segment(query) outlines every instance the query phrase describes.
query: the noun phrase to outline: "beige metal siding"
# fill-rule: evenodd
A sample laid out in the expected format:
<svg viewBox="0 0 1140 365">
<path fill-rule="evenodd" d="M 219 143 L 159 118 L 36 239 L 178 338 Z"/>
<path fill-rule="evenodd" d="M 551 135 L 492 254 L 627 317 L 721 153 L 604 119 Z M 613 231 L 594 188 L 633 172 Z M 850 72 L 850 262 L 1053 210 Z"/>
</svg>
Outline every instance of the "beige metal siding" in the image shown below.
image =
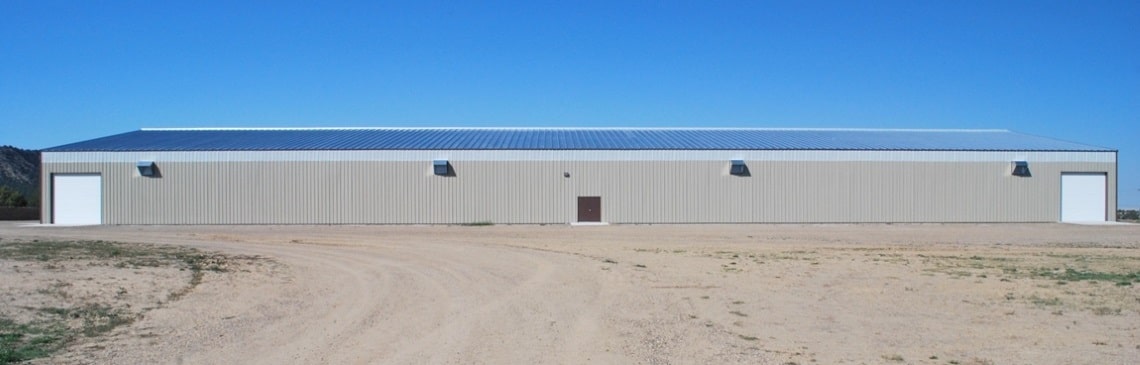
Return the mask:
<svg viewBox="0 0 1140 365">
<path fill-rule="evenodd" d="M 1102 162 L 1031 162 L 1032 178 L 1010 176 L 1010 162 L 784 161 L 746 161 L 752 176 L 730 176 L 728 161 L 452 161 L 455 177 L 433 176 L 430 161 L 157 162 L 161 178 L 139 177 L 134 162 L 44 162 L 44 221 L 50 220 L 50 176 L 54 173 L 101 173 L 104 180 L 104 222 L 108 224 L 310 224 L 463 223 L 485 221 L 500 223 L 562 223 L 575 221 L 577 196 L 602 196 L 603 221 L 621 223 L 780 222 L 1052 222 L 1060 220 L 1060 172 L 1103 172 L 1108 174 L 1108 211 L 1115 212 L 1115 163 Z"/>
</svg>

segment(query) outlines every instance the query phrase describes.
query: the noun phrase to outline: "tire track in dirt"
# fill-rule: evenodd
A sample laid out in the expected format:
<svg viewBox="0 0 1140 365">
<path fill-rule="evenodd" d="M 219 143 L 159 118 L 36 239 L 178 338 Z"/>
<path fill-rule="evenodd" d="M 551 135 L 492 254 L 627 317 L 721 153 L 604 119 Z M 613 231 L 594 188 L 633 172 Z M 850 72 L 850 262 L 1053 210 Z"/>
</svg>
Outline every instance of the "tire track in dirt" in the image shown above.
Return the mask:
<svg viewBox="0 0 1140 365">
<path fill-rule="evenodd" d="M 160 231 L 145 229 L 127 232 L 99 227 L 51 232 L 54 237 L 176 244 L 230 253 L 270 257 L 289 268 L 291 280 L 279 285 L 266 285 L 249 293 L 235 293 L 233 299 L 242 303 L 209 303 L 199 303 L 197 293 L 151 314 L 147 326 L 167 328 L 168 337 L 160 340 L 174 344 L 159 354 L 128 346 L 109 359 L 93 359 L 97 362 L 220 363 L 276 364 L 289 363 L 555 363 L 590 361 L 580 355 L 597 351 L 595 340 L 602 325 L 606 305 L 598 300 L 602 287 L 585 258 L 533 250 L 475 244 L 350 242 L 360 236 L 307 235 L 303 244 L 277 238 L 237 235 L 196 236 L 176 228 Z M 214 290 L 208 284 L 199 288 L 200 292 Z"/>
</svg>

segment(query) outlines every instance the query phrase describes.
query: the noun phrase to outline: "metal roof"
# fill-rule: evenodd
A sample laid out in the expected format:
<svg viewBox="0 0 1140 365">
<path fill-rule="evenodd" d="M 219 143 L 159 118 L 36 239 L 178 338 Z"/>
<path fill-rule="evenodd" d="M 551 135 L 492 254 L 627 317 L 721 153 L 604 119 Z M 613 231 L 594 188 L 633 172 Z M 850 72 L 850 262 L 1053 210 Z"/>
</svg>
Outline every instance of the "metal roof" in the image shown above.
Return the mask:
<svg viewBox="0 0 1140 365">
<path fill-rule="evenodd" d="M 145 129 L 49 148 L 45 152 L 116 151 L 262 151 L 285 150 L 911 150 L 944 151 L 1115 151 L 1110 149 L 1003 130 L 912 130 L 890 129 L 761 129 L 739 128 L 312 128 L 214 128 L 186 129 Z"/>
</svg>

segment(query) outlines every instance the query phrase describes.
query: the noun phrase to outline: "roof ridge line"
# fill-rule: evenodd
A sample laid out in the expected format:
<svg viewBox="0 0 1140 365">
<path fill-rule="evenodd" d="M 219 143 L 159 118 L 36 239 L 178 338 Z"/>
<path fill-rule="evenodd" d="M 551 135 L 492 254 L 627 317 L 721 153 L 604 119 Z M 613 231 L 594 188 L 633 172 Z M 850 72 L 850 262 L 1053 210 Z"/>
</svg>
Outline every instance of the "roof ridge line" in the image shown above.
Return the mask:
<svg viewBox="0 0 1140 365">
<path fill-rule="evenodd" d="M 782 131 L 831 131 L 904 132 L 1013 132 L 1007 129 L 934 129 L 882 128 L 778 128 L 728 127 L 162 127 L 158 128 L 144 127 L 139 131 L 317 131 L 340 130 L 370 130 L 387 131 L 410 130 L 473 130 L 506 131 L 514 130 L 525 131 L 555 131 L 560 130 L 589 131 L 593 130 L 604 131 L 624 130 L 641 131 Z"/>
</svg>

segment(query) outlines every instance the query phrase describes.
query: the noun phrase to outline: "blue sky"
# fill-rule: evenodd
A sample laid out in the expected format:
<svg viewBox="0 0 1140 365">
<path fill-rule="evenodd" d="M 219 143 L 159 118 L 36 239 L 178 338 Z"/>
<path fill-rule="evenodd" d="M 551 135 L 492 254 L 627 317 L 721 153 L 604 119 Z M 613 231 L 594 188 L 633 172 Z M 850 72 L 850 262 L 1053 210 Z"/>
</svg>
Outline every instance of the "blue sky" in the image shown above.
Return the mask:
<svg viewBox="0 0 1140 365">
<path fill-rule="evenodd" d="M 192 1 L 5 1 L 0 2 L 0 122 L 5 125 L 0 144 L 37 149 L 148 127 L 521 126 L 967 128 L 1000 128 L 1119 149 L 1119 205 L 1140 208 L 1140 2 L 1132 1 L 638 1 L 398 2 Z"/>
</svg>

